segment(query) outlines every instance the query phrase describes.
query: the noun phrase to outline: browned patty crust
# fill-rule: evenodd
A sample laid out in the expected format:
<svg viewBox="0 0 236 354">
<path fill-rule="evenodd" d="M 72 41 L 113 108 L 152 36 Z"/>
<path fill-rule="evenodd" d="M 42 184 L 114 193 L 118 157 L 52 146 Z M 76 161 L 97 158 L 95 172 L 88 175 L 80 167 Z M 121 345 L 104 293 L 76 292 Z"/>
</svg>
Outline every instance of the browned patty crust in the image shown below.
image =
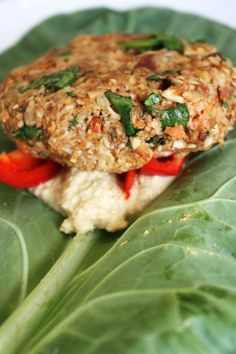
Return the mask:
<svg viewBox="0 0 236 354">
<path fill-rule="evenodd" d="M 132 40 L 149 39 L 149 35 L 108 34 L 103 36 L 87 35 L 76 37 L 66 49 L 54 50 L 29 64 L 11 71 L 0 87 L 0 117 L 4 130 L 23 148 L 40 157 L 50 157 L 67 166 L 75 166 L 83 170 L 98 170 L 118 173 L 139 168 L 154 157 L 167 156 L 174 153 L 186 154 L 191 151 L 207 150 L 214 143 L 221 143 L 235 121 L 236 96 L 236 73 L 231 63 L 220 54 L 214 46 L 205 43 L 182 41 L 183 48 L 176 50 L 162 49 L 141 51 L 122 44 Z"/>
</svg>

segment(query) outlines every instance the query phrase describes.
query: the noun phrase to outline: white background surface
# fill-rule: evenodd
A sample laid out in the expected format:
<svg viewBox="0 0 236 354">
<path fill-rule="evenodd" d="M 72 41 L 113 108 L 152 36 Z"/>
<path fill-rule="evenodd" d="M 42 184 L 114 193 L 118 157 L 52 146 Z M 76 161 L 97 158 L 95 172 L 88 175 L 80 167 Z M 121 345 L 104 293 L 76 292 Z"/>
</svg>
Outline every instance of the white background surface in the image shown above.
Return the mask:
<svg viewBox="0 0 236 354">
<path fill-rule="evenodd" d="M 104 1 L 94 0 L 0 0 L 0 52 L 11 45 L 33 26 L 47 17 L 55 14 L 69 12 L 87 8 L 103 6 L 121 10 L 131 8 L 135 8 L 143 6 L 158 6 L 167 7 L 186 12 L 190 12 L 204 16 L 229 25 L 234 28 L 236 27 L 236 0 L 148 0 L 102 0 Z"/>
</svg>

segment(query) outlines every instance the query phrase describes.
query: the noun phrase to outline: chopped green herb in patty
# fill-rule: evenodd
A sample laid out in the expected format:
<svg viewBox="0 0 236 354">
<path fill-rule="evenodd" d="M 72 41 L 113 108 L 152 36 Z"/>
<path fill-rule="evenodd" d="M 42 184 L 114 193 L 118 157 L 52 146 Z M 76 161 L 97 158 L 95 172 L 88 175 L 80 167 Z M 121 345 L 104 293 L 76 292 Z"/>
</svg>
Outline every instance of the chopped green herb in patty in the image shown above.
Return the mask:
<svg viewBox="0 0 236 354">
<path fill-rule="evenodd" d="M 122 96 L 118 94 L 111 91 L 107 91 L 105 94 L 106 96 L 112 104 L 114 108 L 119 114 L 121 118 L 121 122 L 123 126 L 127 136 L 132 136 L 136 134 L 137 130 L 133 127 L 131 117 L 132 108 L 133 106 L 131 97 L 127 96 Z"/>
<path fill-rule="evenodd" d="M 169 75 L 176 73 L 179 73 L 180 71 L 180 69 L 173 69 L 171 70 L 166 70 L 162 72 L 149 75 L 147 78 L 148 81 L 159 81 L 165 78 Z"/>
<path fill-rule="evenodd" d="M 37 89 L 41 87 L 41 86 L 45 86 L 47 89 L 58 90 L 59 90 L 66 87 L 71 85 L 76 81 L 78 76 L 81 72 L 79 67 L 77 66 L 72 66 L 74 67 L 66 68 L 66 69 L 43 76 L 41 78 L 31 81 L 28 86 L 18 88 L 20 92 L 23 93 L 28 90 L 33 89 Z"/>
<path fill-rule="evenodd" d="M 152 93 L 149 95 L 148 95 L 144 102 L 144 105 L 146 109 L 148 112 L 152 112 L 153 110 L 153 106 L 156 104 L 160 104 L 162 101 L 162 96 L 160 94 Z"/>
<path fill-rule="evenodd" d="M 162 128 L 171 127 L 175 126 L 176 125 L 185 125 L 188 123 L 189 119 L 189 112 L 186 104 L 180 104 L 175 107 L 167 108 L 168 109 L 154 108 L 155 104 L 159 104 L 161 103 L 163 98 L 160 94 L 152 93 L 151 94 L 147 96 L 144 102 L 144 106 L 146 110 L 154 116 L 156 117 L 160 117 L 161 122 L 162 124 Z"/>
<path fill-rule="evenodd" d="M 171 35 L 160 32 L 154 34 L 151 38 L 136 40 L 129 41 L 122 43 L 123 48 L 128 49 L 135 49 L 141 52 L 152 50 L 157 50 L 165 48 L 169 50 L 171 50 L 181 52 L 183 51 L 183 45 L 181 41 L 176 37 Z"/>
<path fill-rule="evenodd" d="M 78 124 L 78 120 L 76 117 L 74 118 L 68 122 L 68 126 L 69 130 L 72 129 L 72 128 L 77 126 Z"/>
<path fill-rule="evenodd" d="M 25 125 L 23 126 L 13 134 L 13 137 L 25 140 L 40 140 L 44 135 L 44 131 L 40 128 L 33 126 L 27 126 Z"/>
<path fill-rule="evenodd" d="M 167 138 L 163 136 L 159 136 L 157 135 L 155 136 L 145 142 L 149 144 L 150 144 L 151 147 L 155 147 L 159 145 L 165 145 Z"/>
<path fill-rule="evenodd" d="M 77 97 L 76 94 L 75 94 L 72 92 L 67 92 L 66 94 L 68 97 L 75 98 Z"/>
<path fill-rule="evenodd" d="M 176 125 L 187 125 L 187 124 L 189 120 L 189 112 L 186 104 L 180 104 L 175 107 L 163 110 L 162 115 L 161 121 L 162 125 L 162 128 L 171 127 L 175 126 Z"/>
</svg>

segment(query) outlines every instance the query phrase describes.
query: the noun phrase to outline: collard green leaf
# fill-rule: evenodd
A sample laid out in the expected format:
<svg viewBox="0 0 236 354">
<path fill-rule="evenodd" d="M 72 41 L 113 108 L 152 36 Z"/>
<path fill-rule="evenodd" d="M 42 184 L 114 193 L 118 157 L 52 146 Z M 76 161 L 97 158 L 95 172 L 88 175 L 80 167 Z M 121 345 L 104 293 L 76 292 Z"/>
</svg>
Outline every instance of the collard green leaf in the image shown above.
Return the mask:
<svg viewBox="0 0 236 354">
<path fill-rule="evenodd" d="M 1 322 L 22 302 L 27 295 L 38 283 L 54 263 L 63 250 L 67 243 L 67 241 L 59 231 L 58 228 L 62 219 L 61 216 L 54 212 L 40 201 L 33 197 L 29 192 L 16 190 L 1 183 L 0 188 L 0 267 L 1 271 L 0 284 L 1 289 L 0 296 L 0 316 Z"/>
<path fill-rule="evenodd" d="M 0 152 L 5 151 L 10 151 L 14 149 L 15 148 L 15 144 L 11 141 L 8 138 L 3 132 L 0 128 Z"/>
<path fill-rule="evenodd" d="M 59 256 L 67 244 L 69 238 L 64 238 L 62 233 L 59 232 L 58 228 L 62 220 L 61 216 L 50 208 L 34 197 L 27 191 L 15 189 L 0 183 L 0 267 L 1 271 L 0 284 L 0 324 L 4 321 L 26 297 L 38 283 L 51 267 Z M 13 147 L 13 144 L 9 142 L 2 132 L 0 138 L 0 150 L 3 151 Z"/>
<path fill-rule="evenodd" d="M 26 192 L 18 191 L 6 186 L 0 186 L 0 217 L 5 219 L 0 222 L 1 261 L 1 317 L 3 321 L 12 311 L 11 316 L 4 322 L 0 331 L 0 351 L 5 354 L 94 353 L 145 354 L 168 353 L 186 354 L 193 353 L 234 353 L 236 345 L 235 335 L 236 315 L 235 305 L 236 279 L 236 192 L 235 165 L 236 143 L 233 139 L 222 149 L 217 147 L 194 158 L 183 175 L 162 195 L 148 209 L 116 242 L 116 237 L 100 231 L 86 236 L 78 236 L 68 244 L 57 230 L 61 217 Z M 89 10 L 69 15 L 60 15 L 48 20 L 36 27 L 15 46 L 0 57 L 0 78 L 4 77 L 9 69 L 28 62 L 46 50 L 65 45 L 75 34 L 115 32 L 164 32 L 193 39 L 202 37 L 216 45 L 227 56 L 234 60 L 236 56 L 236 41 L 235 30 L 193 15 L 177 13 L 171 10 L 150 8 L 134 10 L 121 13 L 106 9 Z M 29 260 L 27 287 L 22 281 L 25 267 L 25 249 Z M 22 293 L 29 295 L 16 310 Z M 39 282 L 52 264 L 54 264 L 45 277 Z M 5 137 L 1 142 L 7 147 Z M 19 239 L 19 229 L 23 236 Z"/>
</svg>

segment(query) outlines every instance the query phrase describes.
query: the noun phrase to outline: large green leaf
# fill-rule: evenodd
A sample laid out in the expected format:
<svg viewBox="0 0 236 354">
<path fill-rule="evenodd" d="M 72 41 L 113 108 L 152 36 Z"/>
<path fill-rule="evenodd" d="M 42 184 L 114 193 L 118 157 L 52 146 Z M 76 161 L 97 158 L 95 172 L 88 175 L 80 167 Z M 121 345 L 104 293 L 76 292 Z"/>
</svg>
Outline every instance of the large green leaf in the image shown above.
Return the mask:
<svg viewBox="0 0 236 354">
<path fill-rule="evenodd" d="M 58 230 L 61 217 L 27 192 L 0 185 L 0 241 L 1 245 L 0 260 L 1 270 L 0 319 L 5 320 L 0 331 L 0 352 L 5 354 L 52 353 L 122 353 L 151 353 L 234 353 L 236 345 L 235 335 L 236 247 L 235 215 L 236 211 L 236 169 L 235 165 L 236 141 L 231 139 L 222 150 L 217 147 L 194 158 L 184 174 L 117 240 L 117 236 L 98 231 L 71 239 L 65 238 Z M 4 77 L 11 68 L 25 63 L 50 48 L 65 45 L 74 35 L 84 33 L 100 33 L 116 31 L 138 32 L 153 32 L 159 30 L 185 36 L 191 39 L 203 38 L 215 44 L 227 57 L 236 60 L 236 41 L 235 30 L 202 18 L 187 14 L 182 14 L 166 9 L 149 8 L 120 12 L 104 9 L 89 10 L 69 15 L 60 15 L 50 19 L 37 26 L 16 45 L 0 56 L 0 78 Z M 10 148 L 7 138 L 1 137 L 1 149 Z"/>
<path fill-rule="evenodd" d="M 0 265 L 1 272 L 0 283 L 1 288 L 0 297 L 0 315 L 1 321 L 4 320 L 37 284 L 54 263 L 65 247 L 66 241 L 58 230 L 61 220 L 61 216 L 54 212 L 48 207 L 26 192 L 20 192 L 1 184 L 0 189 Z"/>
<path fill-rule="evenodd" d="M 55 262 L 67 244 L 68 240 L 58 229 L 63 218 L 43 203 L 35 198 L 28 192 L 15 189 L 0 183 L 0 267 L 1 271 L 0 284 L 0 321 L 2 322 L 21 303 L 30 291 L 34 288 Z M 0 150 L 7 150 L 13 146 L 1 132 L 0 146 Z"/>
</svg>

